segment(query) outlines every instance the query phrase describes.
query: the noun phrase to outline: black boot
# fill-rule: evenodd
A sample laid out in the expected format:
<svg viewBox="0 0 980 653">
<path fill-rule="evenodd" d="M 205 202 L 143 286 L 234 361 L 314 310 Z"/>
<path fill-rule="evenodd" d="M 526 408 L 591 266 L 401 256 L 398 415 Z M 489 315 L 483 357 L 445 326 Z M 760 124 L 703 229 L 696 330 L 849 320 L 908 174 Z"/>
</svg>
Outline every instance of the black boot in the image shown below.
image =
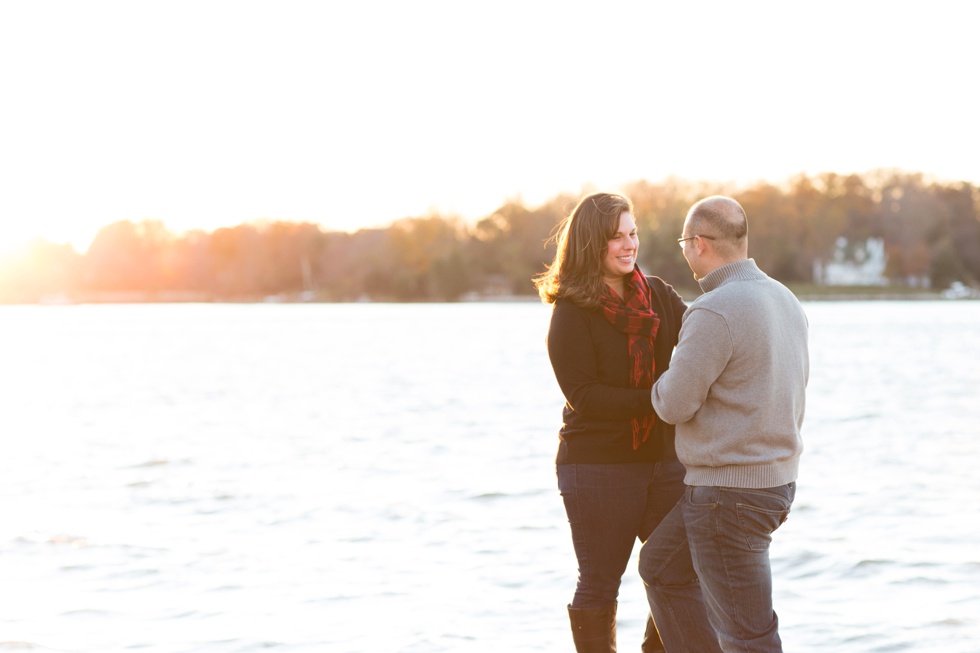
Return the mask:
<svg viewBox="0 0 980 653">
<path fill-rule="evenodd" d="M 641 648 L 641 653 L 665 653 L 665 649 L 660 637 L 659 633 L 651 616 L 648 616 L 644 638 Z"/>
<path fill-rule="evenodd" d="M 568 606 L 569 617 L 575 646 L 577 653 L 616 653 L 616 604 L 607 607 L 588 609 L 576 609 Z"/>
</svg>

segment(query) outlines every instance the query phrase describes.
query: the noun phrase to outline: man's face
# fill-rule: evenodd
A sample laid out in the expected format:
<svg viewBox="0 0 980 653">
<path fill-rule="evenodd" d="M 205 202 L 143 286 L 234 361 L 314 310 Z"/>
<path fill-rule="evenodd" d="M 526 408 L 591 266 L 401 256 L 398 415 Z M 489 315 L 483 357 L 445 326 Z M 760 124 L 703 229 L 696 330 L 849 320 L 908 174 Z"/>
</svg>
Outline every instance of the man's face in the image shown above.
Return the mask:
<svg viewBox="0 0 980 653">
<path fill-rule="evenodd" d="M 697 238 L 694 238 L 695 234 L 691 232 L 690 223 L 689 219 L 685 219 L 682 234 L 682 238 L 686 239 L 681 243 L 684 256 L 693 273 L 696 280 L 700 280 L 702 275 L 699 272 L 699 262 L 700 262 L 698 250 L 700 244 Z"/>
</svg>

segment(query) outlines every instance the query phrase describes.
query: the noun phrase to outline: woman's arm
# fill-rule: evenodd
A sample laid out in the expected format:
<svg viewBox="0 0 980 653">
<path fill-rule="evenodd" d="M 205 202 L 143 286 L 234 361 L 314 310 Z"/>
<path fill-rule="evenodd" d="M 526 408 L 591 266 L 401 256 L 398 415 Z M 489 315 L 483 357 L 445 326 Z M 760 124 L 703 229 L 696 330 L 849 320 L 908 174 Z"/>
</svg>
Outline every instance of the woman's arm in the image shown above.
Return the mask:
<svg viewBox="0 0 980 653">
<path fill-rule="evenodd" d="M 602 383 L 599 376 L 596 345 L 590 329 L 588 316 L 584 310 L 567 301 L 559 301 L 554 308 L 547 339 L 548 353 L 558 383 L 570 407 L 577 413 L 585 417 L 600 419 L 623 420 L 653 412 L 649 389 L 618 387 Z"/>
<path fill-rule="evenodd" d="M 683 317 L 688 307 L 683 298 L 676 292 L 672 286 L 658 277 L 647 277 L 655 295 L 662 304 L 665 310 L 670 310 L 672 319 L 673 333 L 665 334 L 670 336 L 671 340 L 675 344 L 678 342 L 681 325 Z"/>
<path fill-rule="evenodd" d="M 667 285 L 669 292 L 670 300 L 672 304 L 675 317 L 675 321 L 677 333 L 675 335 L 675 342 L 679 337 L 679 333 L 683 317 L 688 307 L 688 306 L 682 297 L 676 292 L 672 286 Z"/>
</svg>

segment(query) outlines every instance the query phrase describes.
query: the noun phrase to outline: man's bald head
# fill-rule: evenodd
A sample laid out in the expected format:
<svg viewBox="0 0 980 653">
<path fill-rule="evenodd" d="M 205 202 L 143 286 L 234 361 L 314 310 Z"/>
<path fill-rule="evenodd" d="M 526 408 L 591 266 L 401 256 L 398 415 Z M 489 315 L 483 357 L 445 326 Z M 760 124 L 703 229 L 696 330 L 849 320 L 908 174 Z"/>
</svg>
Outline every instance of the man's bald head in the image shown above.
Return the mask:
<svg viewBox="0 0 980 653">
<path fill-rule="evenodd" d="M 689 211 L 685 223 L 685 231 L 690 234 L 702 234 L 714 237 L 710 244 L 721 258 L 731 261 L 747 258 L 747 236 L 748 230 L 746 214 L 740 204 L 730 197 L 717 195 L 705 198 L 694 204 Z"/>
</svg>

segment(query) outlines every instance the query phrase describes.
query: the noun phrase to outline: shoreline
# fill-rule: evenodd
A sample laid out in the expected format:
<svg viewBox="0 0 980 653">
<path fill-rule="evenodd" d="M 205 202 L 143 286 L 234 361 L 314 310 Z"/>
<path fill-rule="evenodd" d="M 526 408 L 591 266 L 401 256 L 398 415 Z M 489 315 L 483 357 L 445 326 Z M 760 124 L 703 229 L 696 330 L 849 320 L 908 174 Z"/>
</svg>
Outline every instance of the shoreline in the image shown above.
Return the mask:
<svg viewBox="0 0 980 653">
<path fill-rule="evenodd" d="M 419 300 L 407 301 L 364 297 L 352 300 L 335 300 L 311 296 L 307 293 L 289 293 L 260 297 L 216 297 L 204 294 L 185 293 L 86 293 L 82 294 L 43 297 L 35 301 L 0 302 L 0 306 L 62 306 L 85 305 L 166 304 L 352 304 L 362 303 L 385 304 L 508 303 L 537 303 L 541 301 L 537 295 L 468 295 L 455 300 Z M 823 292 L 789 286 L 790 290 L 803 302 L 843 301 L 973 301 L 980 300 L 980 293 L 975 292 L 968 295 L 952 296 L 943 292 L 866 292 L 845 291 Z M 698 290 L 686 288 L 674 288 L 689 303 L 701 295 Z"/>
<path fill-rule="evenodd" d="M 800 301 L 956 301 L 955 299 L 943 297 L 941 293 L 866 293 L 829 293 L 825 294 L 811 293 L 794 293 Z"/>
</svg>

